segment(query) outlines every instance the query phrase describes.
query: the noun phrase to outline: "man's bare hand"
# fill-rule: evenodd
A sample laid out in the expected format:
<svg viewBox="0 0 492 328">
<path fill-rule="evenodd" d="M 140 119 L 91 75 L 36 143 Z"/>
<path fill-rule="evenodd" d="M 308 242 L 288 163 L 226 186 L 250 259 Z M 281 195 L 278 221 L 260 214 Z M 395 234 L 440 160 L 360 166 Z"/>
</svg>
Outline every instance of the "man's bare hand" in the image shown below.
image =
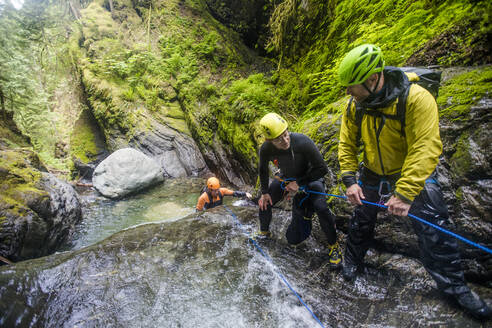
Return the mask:
<svg viewBox="0 0 492 328">
<path fill-rule="evenodd" d="M 362 205 L 361 199 L 365 199 L 362 189 L 358 184 L 353 184 L 347 189 L 346 193 L 347 199 L 351 204 L 356 205 Z"/>
<path fill-rule="evenodd" d="M 260 210 L 264 211 L 265 210 L 268 208 L 268 205 L 272 205 L 272 200 L 270 195 L 268 194 L 262 194 L 262 195 L 259 200 L 258 203 Z"/>
<path fill-rule="evenodd" d="M 397 197 L 395 196 L 391 196 L 391 197 L 387 203 L 384 204 L 389 207 L 388 208 L 388 212 L 391 214 L 401 216 L 407 216 L 411 205 L 403 201 Z"/>
<path fill-rule="evenodd" d="M 290 193 L 293 193 L 298 191 L 299 187 L 296 181 L 292 181 L 286 185 L 285 190 Z"/>
</svg>

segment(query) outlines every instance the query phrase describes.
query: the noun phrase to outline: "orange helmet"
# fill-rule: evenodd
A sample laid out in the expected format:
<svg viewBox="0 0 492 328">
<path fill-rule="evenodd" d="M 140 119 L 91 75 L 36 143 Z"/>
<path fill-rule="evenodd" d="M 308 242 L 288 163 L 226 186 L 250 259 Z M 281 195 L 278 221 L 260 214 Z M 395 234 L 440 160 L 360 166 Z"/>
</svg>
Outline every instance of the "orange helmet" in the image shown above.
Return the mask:
<svg viewBox="0 0 492 328">
<path fill-rule="evenodd" d="M 218 189 L 220 188 L 220 184 L 219 180 L 215 177 L 212 177 L 207 180 L 207 185 L 208 189 Z"/>
</svg>

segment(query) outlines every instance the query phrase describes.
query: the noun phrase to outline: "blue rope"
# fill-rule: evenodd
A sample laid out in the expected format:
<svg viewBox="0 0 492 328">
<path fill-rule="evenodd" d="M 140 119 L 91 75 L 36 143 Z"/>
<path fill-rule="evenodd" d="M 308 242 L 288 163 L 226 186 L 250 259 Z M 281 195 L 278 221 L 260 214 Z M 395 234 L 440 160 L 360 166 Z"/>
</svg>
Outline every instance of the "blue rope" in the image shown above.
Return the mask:
<svg viewBox="0 0 492 328">
<path fill-rule="evenodd" d="M 223 207 L 232 215 L 235 220 L 237 224 L 243 232 L 260 252 L 265 258 L 265 259 L 273 265 L 277 274 L 287 287 L 288 287 L 301 303 L 308 311 L 312 316 L 319 324 L 323 328 L 325 327 L 309 307 L 302 299 L 300 296 L 293 288 L 284 276 L 275 266 L 272 260 L 263 250 L 256 241 L 252 238 L 244 227 L 240 222 L 235 214 L 226 206 Z"/>
<path fill-rule="evenodd" d="M 440 231 L 450 235 L 464 242 L 483 250 L 488 253 L 492 255 L 492 249 L 486 247 L 474 242 L 467 239 L 455 233 L 429 222 L 410 213 L 408 213 L 408 216 L 415 219 L 436 229 Z M 340 198 L 343 199 L 347 199 L 346 196 L 337 195 L 325 193 L 309 190 L 306 188 L 303 190 L 308 193 L 313 193 L 327 196 Z M 363 203 L 387 209 L 388 207 L 384 205 L 363 200 L 361 200 Z"/>
</svg>

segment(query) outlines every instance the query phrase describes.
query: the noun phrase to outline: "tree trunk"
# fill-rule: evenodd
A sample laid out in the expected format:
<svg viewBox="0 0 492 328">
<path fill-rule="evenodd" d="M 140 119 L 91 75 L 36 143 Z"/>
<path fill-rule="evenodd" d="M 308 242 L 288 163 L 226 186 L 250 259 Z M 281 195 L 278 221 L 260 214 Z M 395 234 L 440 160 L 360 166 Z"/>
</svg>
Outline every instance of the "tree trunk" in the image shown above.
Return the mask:
<svg viewBox="0 0 492 328">
<path fill-rule="evenodd" d="M 1 113 L 4 120 L 5 122 L 6 118 L 6 114 L 5 101 L 5 97 L 2 89 L 0 85 L 0 113 Z"/>
<path fill-rule="evenodd" d="M 110 10 L 112 19 L 113 17 L 114 19 L 114 11 L 113 0 L 108 0 L 109 2 Z"/>
<path fill-rule="evenodd" d="M 74 5 L 72 1 L 69 1 L 70 10 L 75 18 L 78 20 L 80 20 L 80 14 L 76 7 Z"/>
</svg>

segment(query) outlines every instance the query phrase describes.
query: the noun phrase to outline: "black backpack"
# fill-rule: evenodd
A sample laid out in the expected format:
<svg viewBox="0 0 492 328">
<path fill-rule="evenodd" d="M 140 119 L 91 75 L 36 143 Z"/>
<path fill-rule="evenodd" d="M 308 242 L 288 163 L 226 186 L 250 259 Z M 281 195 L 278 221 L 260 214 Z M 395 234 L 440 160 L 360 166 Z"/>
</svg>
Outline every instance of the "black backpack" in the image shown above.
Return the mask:
<svg viewBox="0 0 492 328">
<path fill-rule="evenodd" d="M 364 114 L 383 117 L 387 119 L 399 120 L 401 124 L 401 133 L 405 138 L 405 120 L 406 104 L 409 91 L 411 84 L 415 83 L 421 86 L 427 90 L 436 98 L 437 98 L 440 85 L 442 71 L 435 70 L 431 67 L 427 68 L 407 67 L 400 67 L 401 70 L 406 73 L 411 83 L 407 89 L 403 91 L 399 97 L 397 105 L 397 111 L 396 115 L 392 115 L 384 114 L 378 111 L 369 111 L 362 107 L 356 104 L 355 121 L 358 128 L 357 137 L 357 146 L 360 146 L 361 134 L 361 125 Z M 351 96 L 347 109 L 347 116 L 349 117 L 353 99 Z"/>
</svg>

